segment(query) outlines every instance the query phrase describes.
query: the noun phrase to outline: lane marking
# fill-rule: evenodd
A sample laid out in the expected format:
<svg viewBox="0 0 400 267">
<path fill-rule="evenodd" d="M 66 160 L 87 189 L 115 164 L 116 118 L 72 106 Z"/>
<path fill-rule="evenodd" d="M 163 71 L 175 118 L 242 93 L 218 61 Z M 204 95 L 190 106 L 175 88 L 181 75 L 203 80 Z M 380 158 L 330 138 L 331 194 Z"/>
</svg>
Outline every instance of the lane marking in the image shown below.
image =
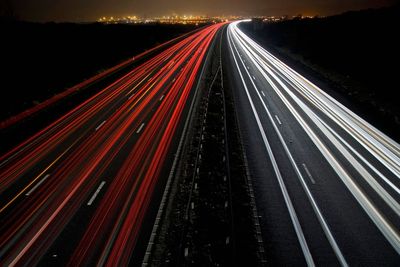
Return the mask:
<svg viewBox="0 0 400 267">
<path fill-rule="evenodd" d="M 133 94 L 129 96 L 128 100 L 130 100 L 135 94 L 134 92 Z"/>
<path fill-rule="evenodd" d="M 32 189 L 25 194 L 25 196 L 28 196 L 38 188 L 50 175 L 51 174 L 48 174 L 44 176 Z"/>
<path fill-rule="evenodd" d="M 276 114 L 275 117 L 276 119 L 279 124 L 279 125 L 283 125 L 282 124 L 278 116 Z"/>
<path fill-rule="evenodd" d="M 252 77 L 255 81 L 255 76 L 253 76 Z"/>
<path fill-rule="evenodd" d="M 159 100 L 159 102 L 160 100 L 161 102 L 164 97 L 164 95 L 162 95 Z"/>
<path fill-rule="evenodd" d="M 170 191 L 170 186 L 172 177 L 175 173 L 176 169 L 181 153 L 184 140 L 185 140 L 188 129 L 190 119 L 193 113 L 195 101 L 197 99 L 199 90 L 197 90 L 199 87 L 199 82 L 196 86 L 195 94 L 192 99 L 182 132 L 179 142 L 179 144 L 174 157 L 175 157 L 169 174 L 162 198 L 162 202 L 166 200 L 168 195 Z M 146 251 L 142 263 L 142 267 L 149 265 L 149 259 L 152 254 L 152 250 L 154 243 L 149 241 L 147 245 Z M 164 212 L 164 206 L 160 205 L 156 216 L 161 218 Z M 155 224 L 153 226 L 151 235 L 155 234 L 159 226 Z M 204 74 L 205 69 L 207 64 L 203 64 L 200 73 L 201 78 Z M 210 57 L 211 53 L 208 53 L 205 60 L 207 62 L 211 56 Z M 188 248 L 185 248 L 185 258 L 188 254 Z M 222 34 L 221 39 L 222 41 Z"/>
<path fill-rule="evenodd" d="M 310 251 L 297 215 L 290 197 L 285 184 L 273 152 L 264 130 L 257 111 L 256 110 L 247 86 L 235 55 L 233 46 L 238 54 L 239 53 L 233 41 L 228 38 L 229 44 L 233 57 L 234 61 L 244 88 L 248 99 L 260 133 L 266 150 L 269 156 L 276 177 L 288 211 L 301 248 L 307 264 L 309 266 L 315 266 L 315 264 Z M 243 60 L 241 65 L 244 65 Z"/>
<path fill-rule="evenodd" d="M 144 126 L 145 124 L 146 123 L 142 123 L 136 132 L 137 134 L 140 133 L 140 132 Z"/>
<path fill-rule="evenodd" d="M 106 121 L 105 119 L 102 123 L 95 128 L 95 131 L 98 131 L 106 122 Z"/>
<path fill-rule="evenodd" d="M 366 149 L 371 153 L 386 167 L 392 171 L 396 176 L 400 176 L 400 165 L 396 164 L 399 158 L 400 146 L 394 142 L 389 138 L 364 120 L 355 114 L 315 85 L 290 68 L 246 36 L 241 31 L 239 34 L 264 57 L 272 63 L 277 70 L 272 70 L 282 78 L 300 89 L 305 97 L 312 99 L 313 105 L 316 106 L 345 130 Z M 263 64 L 269 64 L 263 61 Z"/>
<path fill-rule="evenodd" d="M 280 91 L 268 76 L 255 61 L 256 66 L 268 81 L 285 104 L 323 155 L 327 160 L 342 181 L 366 213 L 396 251 L 400 255 L 400 236 L 387 219 L 364 192 L 337 160 L 328 148 L 321 141 L 315 133 L 287 99 Z M 272 71 L 265 66 L 262 66 L 290 96 L 325 135 L 338 150 L 353 166 L 364 179 L 398 216 L 400 213 L 400 205 L 372 176 L 350 153 L 319 120 L 318 116 L 292 92 L 287 87 Z"/>
<path fill-rule="evenodd" d="M 5 205 L 0 209 L 0 213 L 1 213 L 9 206 L 19 197 L 37 180 L 46 172 L 59 160 L 81 139 L 77 139 L 74 143 L 67 148 L 62 154 L 49 165 L 38 175 L 26 186 L 16 195 Z"/>
<path fill-rule="evenodd" d="M 397 236 L 394 229 L 392 229 L 379 212 L 368 199 L 366 199 L 362 192 L 352 181 L 346 180 L 338 173 L 339 176 L 359 203 L 364 209 L 377 226 L 392 245 L 398 252 L 395 239 L 400 240 Z M 286 99 L 284 99 L 281 97 L 289 109 L 295 117 L 303 127 L 306 132 L 311 138 L 314 143 L 317 144 L 316 139 L 318 138 L 313 139 L 314 135 L 310 133 L 311 129 L 303 126 L 301 117 L 297 117 L 297 113 L 290 104 L 285 102 Z M 275 88 L 273 83 L 265 73 L 261 69 L 257 64 L 263 65 L 262 64 L 254 61 L 256 60 L 251 58 L 255 64 L 257 68 L 261 71 L 263 75 L 277 92 L 279 96 L 281 96 L 277 88 Z M 339 260 L 340 260 L 342 265 L 347 265 L 347 264 L 336 243 L 334 243 L 334 248 Z M 323 146 L 317 146 L 318 148 L 326 158 L 330 155 L 328 151 Z M 334 159 L 330 158 L 330 163 L 337 165 L 334 167 L 341 167 Z M 267 69 L 270 75 L 272 75 L 281 85 L 285 89 L 287 88 Z M 334 242 L 334 241 L 333 237 L 329 231 L 327 231 L 328 239 Z M 309 190 L 304 182 L 302 182 L 307 192 L 309 192 Z M 383 227 L 384 224 L 390 228 L 386 231 Z M 301 178 L 301 173 L 298 172 L 296 164 L 294 167 L 298 173 Z M 325 228 L 328 230 L 326 222 L 323 222 Z M 319 210 L 318 212 L 321 217 L 319 218 L 323 219 L 322 215 Z M 283 145 L 286 151 L 286 146 L 284 142 Z M 372 214 L 372 210 L 377 214 Z M 333 169 L 336 171 L 336 168 Z M 263 66 L 265 69 L 267 68 Z M 326 152 L 325 154 L 322 152 Z"/>
<path fill-rule="evenodd" d="M 265 95 L 263 91 L 261 91 L 262 94 L 265 98 Z"/>
<path fill-rule="evenodd" d="M 302 165 L 306 173 L 310 180 L 311 180 L 312 184 L 315 184 L 316 183 L 307 167 L 305 163 L 302 164 Z"/>
<path fill-rule="evenodd" d="M 333 121 L 339 125 L 358 142 L 371 153 L 386 167 L 391 170 L 394 175 L 400 176 L 400 169 L 398 164 L 400 153 L 400 146 L 367 122 L 355 114 L 333 98 L 290 68 L 284 64 L 275 59 L 275 63 L 281 72 L 290 76 L 283 77 L 282 74 L 278 73 L 280 77 L 300 88 L 302 92 L 307 98 L 312 99 L 312 104 L 328 115 Z"/>
<path fill-rule="evenodd" d="M 95 192 L 94 193 L 90 199 L 87 203 L 87 206 L 91 206 L 94 201 L 101 190 L 102 189 L 106 182 L 104 181 L 102 181 Z"/>
</svg>

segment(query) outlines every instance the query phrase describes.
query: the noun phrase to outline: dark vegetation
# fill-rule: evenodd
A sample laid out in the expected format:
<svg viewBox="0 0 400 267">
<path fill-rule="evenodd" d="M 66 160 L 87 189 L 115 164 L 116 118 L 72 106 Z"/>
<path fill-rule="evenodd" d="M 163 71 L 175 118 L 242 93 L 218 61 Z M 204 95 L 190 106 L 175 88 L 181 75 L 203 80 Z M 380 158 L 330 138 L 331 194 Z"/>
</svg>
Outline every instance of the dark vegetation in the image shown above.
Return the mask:
<svg viewBox="0 0 400 267">
<path fill-rule="evenodd" d="M 273 23 L 254 24 L 248 23 L 240 26 L 248 33 L 273 53 L 328 92 L 333 95 L 337 94 L 350 104 L 351 108 L 396 139 L 400 141 L 400 117 L 398 69 L 400 50 L 399 29 L 400 21 L 400 5 L 392 7 L 379 9 L 350 12 L 335 16 L 323 18 L 303 19 L 296 19 Z M 325 82 L 329 86 L 323 86 Z"/>
<path fill-rule="evenodd" d="M 0 51 L 1 82 L 0 121 L 5 119 L 35 105 L 72 86 L 100 72 L 150 48 L 196 28 L 196 26 L 186 25 L 105 25 L 96 23 L 90 24 L 55 23 L 36 23 L 22 22 L 10 19 L 0 19 L 0 29 L 2 47 Z"/>
</svg>

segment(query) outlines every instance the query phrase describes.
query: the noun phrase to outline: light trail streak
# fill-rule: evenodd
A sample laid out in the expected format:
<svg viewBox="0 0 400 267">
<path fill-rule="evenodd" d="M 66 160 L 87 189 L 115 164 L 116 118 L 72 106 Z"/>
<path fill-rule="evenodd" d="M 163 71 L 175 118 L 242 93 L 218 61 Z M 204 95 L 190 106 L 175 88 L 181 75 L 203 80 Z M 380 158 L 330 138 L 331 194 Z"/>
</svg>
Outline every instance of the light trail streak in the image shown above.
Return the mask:
<svg viewBox="0 0 400 267">
<path fill-rule="evenodd" d="M 313 197 L 312 192 L 304 181 L 292 156 L 266 104 L 268 100 L 263 92 L 257 89 L 255 76 L 249 73 L 245 63 L 245 59 L 253 65 L 252 69 L 258 71 L 259 81 L 270 86 L 272 91 L 280 100 L 294 119 L 301 127 L 327 162 L 375 225 L 399 255 L 400 253 L 400 236 L 398 227 L 390 221 L 372 200 L 371 194 L 358 185 L 358 178 L 364 180 L 372 191 L 392 210 L 397 218 L 400 216 L 400 207 L 397 196 L 392 195 L 399 192 L 398 183 L 400 176 L 400 148 L 398 144 L 365 121 L 279 60 L 248 37 L 237 26 L 239 22 L 230 24 L 228 37 L 233 55 L 237 54 L 241 64 L 235 66 L 240 75 L 246 76 L 242 81 L 246 89 L 246 84 L 251 84 L 248 89 L 254 89 L 254 93 L 247 93 L 249 101 L 253 101 L 252 94 L 256 95 L 255 99 L 262 105 L 263 109 L 254 111 L 257 115 L 265 112 L 272 123 L 288 156 L 317 215 L 328 239 L 342 266 L 347 264 L 339 249 L 322 213 Z M 357 178 L 352 176 L 348 166 L 358 173 Z M 380 182 L 386 183 L 393 191 L 388 191 Z M 305 169 L 307 175 L 311 177 L 309 169 Z M 355 143 L 362 146 L 351 145 Z M 276 117 L 279 124 L 280 120 Z"/>
<path fill-rule="evenodd" d="M 82 236 L 76 238 L 76 249 L 69 259 L 71 264 L 83 264 L 93 261 L 93 255 L 100 253 L 99 258 L 94 259 L 98 264 L 111 265 L 127 265 L 134 248 L 155 187 L 158 183 L 175 135 L 183 119 L 185 109 L 198 75 L 201 64 L 216 33 L 224 24 L 215 24 L 193 33 L 137 67 L 66 114 L 47 127 L 1 157 L 0 193 L 4 196 L 0 201 L 2 209 L 0 215 L 3 223 L 0 227 L 0 265 L 35 265 L 52 245 L 68 224 L 84 206 L 89 206 L 95 211 L 89 221 L 83 222 L 86 226 Z M 20 201 L 22 195 L 29 189 L 29 197 L 24 201 Z M 43 176 L 46 172 L 51 173 L 51 177 Z M 105 180 L 105 176 L 114 178 Z M 101 197 L 98 192 L 103 189 Z"/>
</svg>

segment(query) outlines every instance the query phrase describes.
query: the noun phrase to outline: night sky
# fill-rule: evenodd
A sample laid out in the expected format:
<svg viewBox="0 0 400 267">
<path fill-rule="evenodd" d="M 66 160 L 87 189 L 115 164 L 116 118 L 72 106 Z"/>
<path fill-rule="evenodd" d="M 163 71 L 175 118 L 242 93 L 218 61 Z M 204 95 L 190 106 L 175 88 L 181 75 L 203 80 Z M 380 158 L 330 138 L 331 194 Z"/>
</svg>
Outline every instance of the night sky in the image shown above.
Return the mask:
<svg viewBox="0 0 400 267">
<path fill-rule="evenodd" d="M 114 16 L 137 15 L 142 16 L 169 15 L 175 13 L 181 15 L 266 15 L 295 15 L 299 14 L 308 15 L 330 15 L 340 13 L 349 10 L 355 10 L 385 6 L 390 5 L 399 1 L 393 0 L 0 0 L 8 2 L 12 5 L 15 12 L 21 19 L 33 21 L 92 21 L 104 16 Z"/>
</svg>

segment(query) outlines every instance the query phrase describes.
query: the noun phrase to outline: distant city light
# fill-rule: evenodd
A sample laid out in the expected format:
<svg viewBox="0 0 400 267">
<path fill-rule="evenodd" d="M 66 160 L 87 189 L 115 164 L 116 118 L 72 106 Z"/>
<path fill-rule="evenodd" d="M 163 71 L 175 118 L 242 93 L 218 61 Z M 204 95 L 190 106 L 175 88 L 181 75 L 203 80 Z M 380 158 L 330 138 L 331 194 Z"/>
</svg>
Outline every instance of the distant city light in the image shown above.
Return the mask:
<svg viewBox="0 0 400 267">
<path fill-rule="evenodd" d="M 275 22 L 294 18 L 299 19 L 305 19 L 313 17 L 311 16 L 295 16 L 291 17 L 285 16 L 253 16 L 249 17 L 237 16 L 222 16 L 210 17 L 202 15 L 179 15 L 173 14 L 171 15 L 166 15 L 158 17 L 140 17 L 136 15 L 132 15 L 120 17 L 116 17 L 112 16 L 108 17 L 100 17 L 97 21 L 101 23 L 108 24 L 146 24 L 150 23 L 171 24 L 191 24 L 196 25 L 210 23 L 214 23 L 232 21 L 236 20 L 251 19 L 256 19 L 260 21 L 269 22 Z"/>
<path fill-rule="evenodd" d="M 113 17 L 114 16 L 108 17 L 103 16 L 96 21 L 107 24 L 127 23 L 131 23 L 135 24 L 138 23 L 143 24 L 150 23 L 173 24 L 192 24 L 196 25 L 208 23 L 215 23 L 232 20 L 242 19 L 242 17 L 234 16 L 225 16 L 209 17 L 205 16 L 185 15 L 179 16 L 181 15 L 172 14 L 174 15 L 166 15 L 158 17 L 147 17 L 145 18 L 137 16 L 133 16 Z"/>
</svg>

